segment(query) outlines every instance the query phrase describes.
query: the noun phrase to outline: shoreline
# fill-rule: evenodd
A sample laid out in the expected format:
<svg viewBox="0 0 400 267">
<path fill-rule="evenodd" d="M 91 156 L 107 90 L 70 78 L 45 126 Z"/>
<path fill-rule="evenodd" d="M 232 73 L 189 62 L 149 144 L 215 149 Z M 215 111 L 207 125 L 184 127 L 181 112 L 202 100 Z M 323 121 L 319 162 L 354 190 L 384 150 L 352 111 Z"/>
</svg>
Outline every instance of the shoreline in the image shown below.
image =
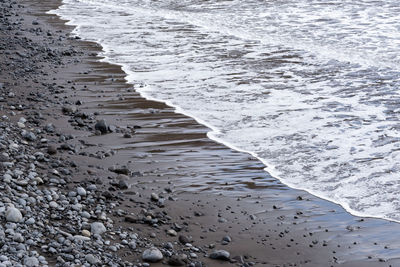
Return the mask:
<svg viewBox="0 0 400 267">
<path fill-rule="evenodd" d="M 67 35 L 71 28 L 53 15 L 37 16 L 38 24 L 31 27 L 25 20 L 25 27 L 44 28 L 37 36 L 38 40 L 55 46 L 62 63 L 57 65 L 58 60 L 35 63 L 38 67 L 44 63 L 43 73 L 32 74 L 33 79 L 45 78 L 55 94 L 47 96 L 52 100 L 51 110 L 43 114 L 46 120 L 40 123 L 41 127 L 53 122 L 57 133 L 37 133 L 58 147 L 56 156 L 46 154 L 45 158 L 74 161 L 77 167 L 73 167 L 71 175 L 59 175 L 70 177 L 65 186 L 51 184 L 51 174 L 41 189 L 57 187 L 59 191 L 75 190 L 77 186 L 88 187 L 93 183 L 100 187 L 91 195 L 96 203 L 107 203 L 106 235 L 83 242 L 114 240 L 117 232 L 138 234 L 136 249 L 129 248 L 122 240 L 112 242 L 120 245 L 103 245 L 102 250 L 140 267 L 142 253 L 147 247 L 156 246 L 163 252 L 165 262 L 171 259 L 169 253 L 176 255 L 185 265 L 202 266 L 236 265 L 277 266 L 288 264 L 297 266 L 394 266 L 399 263 L 398 243 L 393 235 L 400 225 L 377 219 L 358 218 L 349 214 L 337 205 L 313 196 L 303 191 L 288 188 L 266 174 L 261 163 L 208 139 L 206 135 L 207 129 L 190 118 L 176 113 L 164 104 L 145 100 L 136 93 L 133 86 L 126 84 L 120 67 L 99 61 L 96 55 L 101 48 L 93 43 L 67 38 L 57 44 L 51 43 L 56 38 L 47 40 L 44 33 L 50 31 L 58 37 Z M 24 93 L 24 89 L 40 86 L 40 82 L 26 83 L 13 81 L 6 85 L 5 91 L 12 91 L 22 86 L 22 92 L 15 92 L 29 106 L 33 104 Z M 98 119 L 105 119 L 109 125 L 115 126 L 115 131 L 102 135 L 94 135 L 94 125 Z M 11 125 L 15 125 L 23 113 L 29 112 L 29 108 L 19 111 L 5 105 L 0 115 L 9 115 Z M 224 249 L 231 253 L 231 261 L 217 261 L 207 257 L 213 251 L 212 244 L 218 249 Z M 56 264 L 58 255 L 38 246 L 38 253 L 46 256 L 51 267 Z M 248 191 L 230 194 L 235 188 L 235 183 L 242 183 L 243 177 L 249 178 Z M 31 8 L 39 12 L 49 8 L 49 2 L 33 2 Z M 199 180 L 203 174 L 216 176 L 215 184 L 202 184 Z M 75 231 L 87 228 L 89 223 L 96 221 L 92 213 Z M 35 140 L 32 151 L 46 151 L 48 147 Z M 191 236 L 190 246 L 179 242 L 178 235 Z M 227 234 L 233 240 L 222 246 L 221 241 Z M 0 54 L 11 62 L 15 51 L 10 54 Z M 129 189 L 122 189 L 119 178 L 126 182 Z M 151 200 L 151 193 L 155 193 L 162 202 Z M 127 177 L 115 175 L 114 171 L 131 174 Z M 165 248 L 166 242 L 172 242 L 174 249 Z M 28 128 L 37 129 L 35 124 L 27 121 Z M 153 218 L 163 222 L 155 228 Z M 73 47 L 69 53 L 61 43 Z M 176 236 L 165 233 L 175 228 Z M 22 129 L 14 129 L 17 137 Z M 125 134 L 130 134 L 131 138 L 121 138 Z M 4 227 L 4 212 L 0 212 Z M 61 210 L 57 216 L 66 216 Z M 60 136 L 64 136 L 66 140 L 59 141 Z M 45 93 L 45 88 L 36 89 Z M 49 172 L 50 165 L 43 169 Z M 84 261 L 87 255 L 77 260 Z M 161 266 L 160 262 L 150 266 Z M 57 68 L 51 68 L 54 61 Z M 122 165 L 128 165 L 127 172 Z M 14 167 L 5 166 L 8 171 Z M 67 140 L 70 133 L 74 137 Z M 118 167 L 108 171 L 114 165 Z M 90 205 L 84 201 L 81 205 Z"/>
<path fill-rule="evenodd" d="M 267 176 L 271 176 L 284 186 L 293 189 L 303 191 L 322 199 L 339 205 L 352 215 L 358 217 L 362 217 L 380 219 L 400 223 L 400 221 L 391 218 L 387 218 L 381 214 L 378 215 L 370 214 L 352 209 L 350 204 L 332 197 L 329 197 L 316 190 L 308 189 L 286 180 L 275 171 L 275 166 L 268 163 L 268 161 L 260 157 L 254 152 L 239 148 L 232 143 L 227 142 L 222 139 L 217 137 L 220 131 L 219 130 L 200 118 L 192 115 L 188 112 L 184 111 L 178 104 L 176 105 L 170 102 L 155 98 L 145 91 L 141 91 L 141 84 L 136 84 L 134 80 L 131 83 L 126 77 L 133 74 L 123 69 L 129 70 L 129 66 L 126 64 L 120 64 L 105 56 L 108 52 L 109 49 L 105 49 L 102 45 L 100 39 L 94 40 L 87 40 L 76 32 L 72 36 L 78 36 L 84 41 L 96 43 L 101 47 L 101 55 L 99 61 L 118 66 L 125 75 L 124 79 L 127 84 L 131 84 L 140 95 L 142 97 L 147 100 L 163 104 L 173 109 L 175 113 L 178 113 L 191 118 L 208 129 L 206 133 L 207 137 L 211 140 L 238 152 L 248 154 L 250 159 L 252 157 L 263 163 L 264 169 L 268 174 Z M 67 25 L 76 30 L 77 25 L 73 24 L 76 22 L 66 20 Z M 54 10 L 48 14 L 51 14 L 59 16 Z"/>
</svg>

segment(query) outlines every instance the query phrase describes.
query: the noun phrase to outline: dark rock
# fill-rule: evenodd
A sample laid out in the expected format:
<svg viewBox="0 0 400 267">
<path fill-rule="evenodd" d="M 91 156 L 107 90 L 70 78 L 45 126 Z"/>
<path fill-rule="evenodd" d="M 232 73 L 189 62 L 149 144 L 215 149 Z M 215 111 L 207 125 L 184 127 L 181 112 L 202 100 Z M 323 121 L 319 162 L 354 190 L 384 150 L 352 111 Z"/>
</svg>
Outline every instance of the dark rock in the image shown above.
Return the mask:
<svg viewBox="0 0 400 267">
<path fill-rule="evenodd" d="M 117 167 L 118 166 L 113 166 L 108 169 L 108 170 L 112 172 L 114 172 L 118 174 L 129 175 L 131 173 L 129 169 L 125 166 Z"/>
<path fill-rule="evenodd" d="M 179 242 L 182 244 L 192 243 L 191 242 L 191 241 L 189 237 L 182 235 L 181 234 L 178 238 Z"/>
<path fill-rule="evenodd" d="M 132 223 L 136 223 L 140 221 L 141 220 L 136 217 L 132 215 L 128 215 L 126 216 L 125 217 L 125 221 L 128 222 Z"/>
<path fill-rule="evenodd" d="M 98 121 L 95 125 L 95 129 L 101 132 L 101 134 L 106 134 L 108 131 L 108 126 L 105 120 L 102 120 Z"/>
<path fill-rule="evenodd" d="M 76 112 L 77 112 L 77 108 L 73 106 L 63 106 L 62 108 L 62 112 L 65 114 L 72 114 Z"/>
<path fill-rule="evenodd" d="M 102 194 L 102 196 L 103 196 L 107 199 L 114 199 L 115 197 L 112 193 L 108 191 L 104 191 Z"/>
<path fill-rule="evenodd" d="M 49 145 L 47 149 L 47 153 L 51 155 L 53 155 L 57 153 L 57 149 L 56 146 L 52 145 Z"/>
<path fill-rule="evenodd" d="M 50 124 L 47 124 L 44 128 L 45 131 L 49 133 L 53 133 L 55 130 L 55 128 L 53 124 L 49 123 Z"/>
<path fill-rule="evenodd" d="M 127 180 L 123 179 L 124 180 L 120 180 L 118 184 L 118 187 L 121 189 L 127 189 L 129 188 L 129 184 L 128 184 Z"/>
<path fill-rule="evenodd" d="M 168 264 L 172 266 L 183 266 L 185 265 L 185 261 L 181 257 L 177 255 L 173 255 L 168 261 Z"/>
<path fill-rule="evenodd" d="M 222 239 L 222 244 L 225 245 L 231 242 L 232 240 L 230 236 L 224 236 Z"/>
<path fill-rule="evenodd" d="M 213 251 L 210 255 L 211 260 L 212 259 L 221 260 L 229 261 L 230 257 L 230 253 L 224 250 L 217 250 Z"/>
<path fill-rule="evenodd" d="M 197 211 L 196 212 L 195 210 L 194 215 L 198 217 L 203 216 L 205 215 L 201 212 Z"/>
</svg>

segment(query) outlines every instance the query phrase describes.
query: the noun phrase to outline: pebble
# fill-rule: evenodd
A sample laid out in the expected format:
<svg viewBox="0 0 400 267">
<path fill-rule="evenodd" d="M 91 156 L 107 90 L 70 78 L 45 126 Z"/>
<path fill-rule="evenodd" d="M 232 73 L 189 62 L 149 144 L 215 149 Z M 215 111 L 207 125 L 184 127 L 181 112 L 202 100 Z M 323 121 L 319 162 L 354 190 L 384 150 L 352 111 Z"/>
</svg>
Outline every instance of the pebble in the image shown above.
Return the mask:
<svg viewBox="0 0 400 267">
<path fill-rule="evenodd" d="M 83 230 L 81 231 L 83 232 L 81 232 L 83 236 L 90 237 L 91 235 L 90 231 L 89 231 L 85 229 Z"/>
<path fill-rule="evenodd" d="M 53 155 L 57 154 L 57 150 L 56 146 L 52 145 L 49 145 L 47 148 L 47 152 L 49 155 Z"/>
<path fill-rule="evenodd" d="M 93 222 L 91 225 L 91 234 L 95 235 L 96 234 L 100 235 L 107 231 L 107 230 L 103 223 L 99 222 Z"/>
<path fill-rule="evenodd" d="M 106 122 L 104 119 L 99 121 L 95 124 L 95 129 L 101 132 L 101 134 L 106 134 L 108 131 L 108 127 Z"/>
<path fill-rule="evenodd" d="M 54 209 L 58 208 L 58 204 L 54 201 L 50 201 L 52 202 L 49 202 L 49 206 Z"/>
<path fill-rule="evenodd" d="M 81 196 L 86 196 L 86 190 L 84 188 L 80 187 L 78 187 L 77 190 L 77 194 Z"/>
<path fill-rule="evenodd" d="M 168 235 L 172 236 L 176 236 L 177 234 L 177 232 L 175 230 L 171 229 L 170 228 L 167 232 Z"/>
<path fill-rule="evenodd" d="M 35 219 L 33 218 L 30 218 L 24 222 L 28 225 L 31 225 L 35 223 Z"/>
<path fill-rule="evenodd" d="M 163 255 L 159 249 L 157 248 L 154 247 L 147 249 L 143 252 L 142 257 L 143 261 L 154 262 L 152 263 L 160 261 L 163 259 Z"/>
<path fill-rule="evenodd" d="M 222 239 L 221 243 L 224 245 L 226 245 L 232 241 L 231 237 L 229 236 L 224 236 Z"/>
<path fill-rule="evenodd" d="M 151 193 L 151 200 L 156 201 L 160 200 L 159 199 L 159 196 L 155 193 Z"/>
<path fill-rule="evenodd" d="M 180 243 L 185 245 L 186 244 L 190 243 L 191 242 L 189 237 L 182 235 L 181 234 L 178 238 L 178 239 Z"/>
<path fill-rule="evenodd" d="M 21 213 L 17 208 L 11 207 L 12 208 L 8 208 L 8 210 L 6 212 L 6 220 L 9 222 L 16 222 L 16 223 L 21 221 L 23 217 Z"/>
<path fill-rule="evenodd" d="M 230 258 L 230 253 L 228 251 L 222 250 L 217 250 L 213 251 L 210 255 L 211 260 L 212 259 L 223 260 L 228 261 Z"/>
<path fill-rule="evenodd" d="M 27 267 L 34 267 L 39 266 L 39 260 L 35 257 L 26 257 L 24 260 L 24 265 Z"/>
<path fill-rule="evenodd" d="M 183 258 L 177 255 L 173 255 L 168 261 L 168 264 L 172 266 L 184 266 L 185 264 L 184 260 L 182 259 Z"/>
<path fill-rule="evenodd" d="M 85 256 L 85 260 L 92 265 L 96 265 L 100 263 L 100 260 L 93 255 L 91 254 L 89 254 Z"/>
</svg>

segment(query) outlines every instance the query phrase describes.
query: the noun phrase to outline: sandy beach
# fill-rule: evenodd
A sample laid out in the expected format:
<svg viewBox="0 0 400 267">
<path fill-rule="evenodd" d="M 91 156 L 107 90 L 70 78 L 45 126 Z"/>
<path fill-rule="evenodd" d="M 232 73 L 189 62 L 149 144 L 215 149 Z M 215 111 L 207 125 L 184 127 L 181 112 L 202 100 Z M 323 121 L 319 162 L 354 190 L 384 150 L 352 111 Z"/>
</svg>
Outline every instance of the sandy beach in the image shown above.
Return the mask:
<svg viewBox="0 0 400 267">
<path fill-rule="evenodd" d="M 207 138 L 208 129 L 164 104 L 144 99 L 134 90 L 141 84 L 126 84 L 121 67 L 101 62 L 99 45 L 76 38 L 70 34 L 73 28 L 57 17 L 45 13 L 60 6 L 60 1 L 11 1 L 0 1 L 0 113 L 1 117 L 0 220 L 0 266 L 293 266 L 400 266 L 400 243 L 396 234 L 400 229 L 400 224 L 383 220 L 352 216 L 339 206 L 311 195 L 306 192 L 289 188 L 265 172 L 263 164 L 249 155 L 232 150 Z M 21 217 L 10 218 L 10 208 L 19 210 Z M 155 252 L 154 259 L 143 257 L 152 247 Z"/>
</svg>

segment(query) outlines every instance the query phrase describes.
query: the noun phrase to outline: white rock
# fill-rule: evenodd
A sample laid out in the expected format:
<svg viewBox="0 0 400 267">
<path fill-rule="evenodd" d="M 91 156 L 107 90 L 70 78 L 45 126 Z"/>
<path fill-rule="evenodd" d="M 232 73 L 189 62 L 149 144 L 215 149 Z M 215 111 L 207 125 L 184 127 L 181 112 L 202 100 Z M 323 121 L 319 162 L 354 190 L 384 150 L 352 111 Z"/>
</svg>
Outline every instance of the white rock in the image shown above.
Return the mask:
<svg viewBox="0 0 400 267">
<path fill-rule="evenodd" d="M 100 235 L 107 231 L 107 230 L 103 223 L 99 222 L 95 222 L 91 224 L 91 234 L 96 235 L 94 234 L 98 234 Z"/>
<path fill-rule="evenodd" d="M 144 261 L 153 262 L 157 262 L 162 260 L 163 259 L 163 255 L 160 250 L 154 247 L 147 249 L 143 252 L 142 257 L 142 258 Z"/>
<path fill-rule="evenodd" d="M 54 209 L 58 208 L 58 204 L 54 201 L 50 201 L 52 202 L 49 202 L 49 206 Z"/>
<path fill-rule="evenodd" d="M 17 208 L 11 207 L 12 208 L 8 208 L 8 210 L 6 212 L 6 220 L 9 222 L 16 222 L 16 223 L 21 221 L 23 217 L 21 213 Z"/>
<path fill-rule="evenodd" d="M 35 257 L 26 257 L 24 260 L 24 265 L 28 267 L 34 267 L 39 266 L 39 260 Z"/>
<path fill-rule="evenodd" d="M 86 196 L 86 190 L 84 188 L 80 187 L 78 187 L 77 190 L 78 195 L 82 196 Z"/>
</svg>

